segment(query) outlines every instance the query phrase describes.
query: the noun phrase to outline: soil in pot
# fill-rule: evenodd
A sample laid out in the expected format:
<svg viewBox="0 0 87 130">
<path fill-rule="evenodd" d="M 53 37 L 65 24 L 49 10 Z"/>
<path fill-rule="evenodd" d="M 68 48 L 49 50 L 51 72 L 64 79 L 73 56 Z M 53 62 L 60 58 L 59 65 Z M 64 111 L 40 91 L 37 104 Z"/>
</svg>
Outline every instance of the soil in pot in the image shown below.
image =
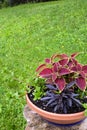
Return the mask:
<svg viewBox="0 0 87 130">
<path fill-rule="evenodd" d="M 54 113 L 54 112 L 52 107 L 47 106 L 46 108 L 46 102 L 44 101 L 38 100 L 34 100 L 34 95 L 33 97 L 32 90 L 29 94 L 28 92 L 28 96 L 32 103 L 35 104 L 35 105 L 43 110 Z M 74 104 L 72 108 L 69 108 L 69 109 L 66 114 L 70 114 L 84 111 L 85 110 L 84 107 L 80 106 L 76 106 Z M 55 113 L 60 114 L 64 114 L 64 112 L 60 110 L 56 112 Z M 84 98 L 82 102 L 86 103 L 87 101 L 87 97 L 85 100 Z"/>
</svg>

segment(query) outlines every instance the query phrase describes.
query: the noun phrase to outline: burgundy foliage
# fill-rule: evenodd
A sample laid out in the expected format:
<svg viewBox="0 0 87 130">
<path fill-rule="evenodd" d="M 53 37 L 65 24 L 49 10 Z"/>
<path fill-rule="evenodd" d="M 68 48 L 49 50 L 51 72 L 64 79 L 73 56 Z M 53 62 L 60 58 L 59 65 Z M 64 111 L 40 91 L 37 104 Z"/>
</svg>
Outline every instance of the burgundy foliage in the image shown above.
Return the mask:
<svg viewBox="0 0 87 130">
<path fill-rule="evenodd" d="M 52 84 L 57 86 L 55 87 L 57 87 L 59 91 L 63 91 L 66 85 L 72 81 L 75 81 L 75 84 L 79 89 L 84 91 L 86 89 L 86 85 L 87 71 L 87 65 L 83 65 L 78 62 L 75 58 L 78 54 L 79 53 L 74 53 L 73 55 L 72 53 L 70 57 L 69 57 L 65 54 L 56 54 L 54 55 L 50 58 L 45 59 L 45 63 L 40 65 L 36 70 L 37 74 L 38 72 L 39 77 L 46 79 L 47 83 Z"/>
</svg>

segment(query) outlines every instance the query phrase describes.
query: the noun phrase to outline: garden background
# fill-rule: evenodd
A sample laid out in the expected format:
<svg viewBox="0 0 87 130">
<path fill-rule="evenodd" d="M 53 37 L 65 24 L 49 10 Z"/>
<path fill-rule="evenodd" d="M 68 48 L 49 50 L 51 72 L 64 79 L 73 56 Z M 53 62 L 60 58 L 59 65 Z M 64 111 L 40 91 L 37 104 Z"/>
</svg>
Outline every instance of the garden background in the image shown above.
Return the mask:
<svg viewBox="0 0 87 130">
<path fill-rule="evenodd" d="M 23 116 L 23 110 L 26 103 L 25 98 L 26 89 L 28 85 L 32 85 L 34 81 L 35 75 L 35 70 L 38 65 L 43 62 L 44 58 L 46 57 L 50 57 L 52 54 L 57 53 L 65 53 L 69 55 L 74 52 L 78 52 L 82 53 L 76 58 L 82 63 L 87 65 L 87 0 L 60 0 L 58 1 L 45 2 L 37 3 L 31 3 L 5 8 L 0 9 L 0 129 L 3 130 L 24 130 L 26 123 L 26 122 Z"/>
</svg>

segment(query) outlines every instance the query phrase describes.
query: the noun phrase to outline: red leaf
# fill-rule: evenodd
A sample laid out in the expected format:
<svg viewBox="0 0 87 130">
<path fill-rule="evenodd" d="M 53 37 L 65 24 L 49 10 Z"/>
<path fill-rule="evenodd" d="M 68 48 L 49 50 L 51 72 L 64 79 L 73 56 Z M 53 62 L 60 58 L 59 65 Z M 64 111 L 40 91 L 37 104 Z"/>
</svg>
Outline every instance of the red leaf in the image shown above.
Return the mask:
<svg viewBox="0 0 87 130">
<path fill-rule="evenodd" d="M 78 61 L 72 58 L 73 59 L 71 59 L 74 65 L 77 65 L 78 63 Z"/>
<path fill-rule="evenodd" d="M 53 55 L 52 55 L 51 59 L 51 63 L 53 63 L 54 59 L 58 57 L 56 56 L 59 54 L 55 54 Z"/>
<path fill-rule="evenodd" d="M 76 79 L 76 84 L 81 90 L 85 90 L 86 88 L 86 82 L 84 78 L 82 77 L 80 77 Z"/>
<path fill-rule="evenodd" d="M 59 64 L 63 66 L 64 66 L 68 63 L 68 59 L 63 59 L 59 61 Z"/>
<path fill-rule="evenodd" d="M 75 66 L 70 69 L 74 72 L 77 72 L 77 67 Z"/>
<path fill-rule="evenodd" d="M 52 69 L 48 68 L 46 68 L 40 72 L 39 75 L 44 78 L 48 78 L 48 77 L 52 76 Z"/>
<path fill-rule="evenodd" d="M 73 58 L 74 58 L 80 53 L 77 52 L 75 53 L 74 53 L 70 56 Z"/>
<path fill-rule="evenodd" d="M 60 68 L 59 73 L 60 76 L 65 75 L 70 73 L 69 69 L 65 68 Z"/>
<path fill-rule="evenodd" d="M 56 63 L 54 63 L 53 68 L 52 67 L 53 72 L 57 72 L 58 70 L 58 66 L 59 66 L 58 62 Z"/>
<path fill-rule="evenodd" d="M 40 71 L 45 68 L 46 68 L 46 65 L 44 64 L 40 64 L 42 65 L 38 66 L 38 69 L 37 67 L 36 72 Z"/>
<path fill-rule="evenodd" d="M 84 72 L 82 71 L 81 70 L 80 75 L 84 78 L 86 78 L 86 76 Z"/>
<path fill-rule="evenodd" d="M 58 58 L 63 59 L 68 59 L 68 56 L 65 54 L 58 54 L 58 56 L 57 54 Z"/>
<path fill-rule="evenodd" d="M 62 90 L 63 92 L 63 90 L 65 87 L 65 79 L 63 78 L 58 78 L 55 80 L 55 84 L 61 92 Z"/>
<path fill-rule="evenodd" d="M 73 62 L 71 61 L 69 61 L 67 65 L 68 65 L 69 68 L 72 68 L 73 66 Z"/>
<path fill-rule="evenodd" d="M 52 75 L 52 79 L 54 82 L 57 78 L 57 74 L 55 73 L 53 74 Z"/>
<path fill-rule="evenodd" d="M 51 62 L 50 58 L 46 58 L 45 61 L 47 63 L 51 63 Z"/>
<path fill-rule="evenodd" d="M 82 71 L 84 71 L 84 73 L 87 73 L 87 65 L 85 65 L 82 67 Z"/>
<path fill-rule="evenodd" d="M 51 58 L 52 63 L 54 59 L 57 58 L 64 59 L 68 59 L 68 56 L 65 54 L 54 54 Z"/>
<path fill-rule="evenodd" d="M 76 66 L 77 70 L 80 71 L 82 70 L 82 65 L 78 63 Z"/>
</svg>

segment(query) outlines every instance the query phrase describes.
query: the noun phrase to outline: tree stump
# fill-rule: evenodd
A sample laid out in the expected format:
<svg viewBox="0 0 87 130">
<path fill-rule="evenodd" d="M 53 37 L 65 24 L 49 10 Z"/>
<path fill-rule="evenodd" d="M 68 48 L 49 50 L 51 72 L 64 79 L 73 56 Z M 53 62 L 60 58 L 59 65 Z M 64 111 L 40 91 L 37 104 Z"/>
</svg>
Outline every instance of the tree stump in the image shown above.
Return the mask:
<svg viewBox="0 0 87 130">
<path fill-rule="evenodd" d="M 61 127 L 53 125 L 49 123 L 40 116 L 35 112 L 30 109 L 29 108 L 27 104 L 24 108 L 23 114 L 25 119 L 26 119 L 27 123 L 27 125 L 25 129 L 26 130 L 87 130 L 87 118 L 81 123 L 77 125 L 75 125 L 71 127 Z"/>
</svg>

